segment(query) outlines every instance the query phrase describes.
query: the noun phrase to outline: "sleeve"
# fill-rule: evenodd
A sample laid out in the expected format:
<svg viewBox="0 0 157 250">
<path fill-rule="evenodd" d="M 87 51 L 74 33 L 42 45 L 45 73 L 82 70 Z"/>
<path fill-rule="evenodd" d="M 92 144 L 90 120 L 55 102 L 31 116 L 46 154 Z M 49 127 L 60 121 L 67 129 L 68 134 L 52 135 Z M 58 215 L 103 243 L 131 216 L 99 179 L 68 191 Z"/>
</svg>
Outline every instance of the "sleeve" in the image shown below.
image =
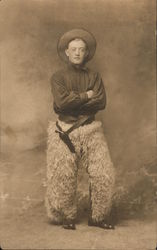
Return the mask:
<svg viewBox="0 0 157 250">
<path fill-rule="evenodd" d="M 60 74 L 56 74 L 56 73 L 52 76 L 51 81 L 51 88 L 54 100 L 55 105 L 58 111 L 62 112 L 63 111 L 68 111 L 69 109 L 71 110 L 78 107 L 88 101 L 88 96 L 86 92 L 80 93 L 73 91 L 69 91 L 65 86 L 64 81 L 64 77 Z"/>
<path fill-rule="evenodd" d="M 81 110 L 86 111 L 93 111 L 97 112 L 97 111 L 105 109 L 106 105 L 106 95 L 105 88 L 101 77 L 98 72 L 97 74 L 96 72 L 96 78 L 95 76 L 93 87 L 90 89 L 94 91 L 94 94 L 92 98 L 87 101 L 89 102 L 87 102 L 81 106 Z"/>
</svg>

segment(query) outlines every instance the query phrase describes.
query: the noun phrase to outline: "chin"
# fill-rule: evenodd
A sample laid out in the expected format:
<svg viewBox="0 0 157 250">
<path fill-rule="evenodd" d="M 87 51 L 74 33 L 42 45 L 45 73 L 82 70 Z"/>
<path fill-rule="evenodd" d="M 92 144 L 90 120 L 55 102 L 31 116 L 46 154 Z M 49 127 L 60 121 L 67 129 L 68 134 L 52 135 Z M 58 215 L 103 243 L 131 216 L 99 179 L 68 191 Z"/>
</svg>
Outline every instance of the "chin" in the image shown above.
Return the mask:
<svg viewBox="0 0 157 250">
<path fill-rule="evenodd" d="M 81 65 L 82 63 L 82 61 L 74 61 L 73 64 L 77 65 Z"/>
<path fill-rule="evenodd" d="M 82 64 L 80 63 L 74 63 L 74 65 L 79 66 Z"/>
</svg>

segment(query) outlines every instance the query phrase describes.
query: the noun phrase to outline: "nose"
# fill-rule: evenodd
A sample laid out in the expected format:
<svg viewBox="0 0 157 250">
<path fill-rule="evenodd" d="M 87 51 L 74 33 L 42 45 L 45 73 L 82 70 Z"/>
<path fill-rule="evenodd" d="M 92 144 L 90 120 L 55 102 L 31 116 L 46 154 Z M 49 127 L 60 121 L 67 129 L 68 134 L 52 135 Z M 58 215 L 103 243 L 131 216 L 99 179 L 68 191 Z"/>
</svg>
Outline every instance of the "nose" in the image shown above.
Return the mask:
<svg viewBox="0 0 157 250">
<path fill-rule="evenodd" d="M 76 49 L 75 54 L 75 55 L 79 56 L 80 54 L 80 53 L 79 49 Z"/>
</svg>

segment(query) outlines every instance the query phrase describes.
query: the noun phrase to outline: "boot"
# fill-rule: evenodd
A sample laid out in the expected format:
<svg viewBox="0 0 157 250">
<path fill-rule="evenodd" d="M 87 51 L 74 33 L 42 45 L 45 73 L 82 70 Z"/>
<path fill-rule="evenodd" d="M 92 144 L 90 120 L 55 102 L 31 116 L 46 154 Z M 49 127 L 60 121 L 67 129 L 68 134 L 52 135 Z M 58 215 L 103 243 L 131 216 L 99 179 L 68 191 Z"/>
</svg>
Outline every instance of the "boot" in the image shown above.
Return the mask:
<svg viewBox="0 0 157 250">
<path fill-rule="evenodd" d="M 65 219 L 63 222 L 63 228 L 66 229 L 75 230 L 76 229 L 75 222 L 74 220 L 69 220 Z"/>
<path fill-rule="evenodd" d="M 96 222 L 90 219 L 89 221 L 88 219 L 88 226 L 93 226 L 102 228 L 108 230 L 115 229 L 115 227 L 113 223 L 108 221 L 109 220 L 105 220 L 97 222 Z"/>
</svg>

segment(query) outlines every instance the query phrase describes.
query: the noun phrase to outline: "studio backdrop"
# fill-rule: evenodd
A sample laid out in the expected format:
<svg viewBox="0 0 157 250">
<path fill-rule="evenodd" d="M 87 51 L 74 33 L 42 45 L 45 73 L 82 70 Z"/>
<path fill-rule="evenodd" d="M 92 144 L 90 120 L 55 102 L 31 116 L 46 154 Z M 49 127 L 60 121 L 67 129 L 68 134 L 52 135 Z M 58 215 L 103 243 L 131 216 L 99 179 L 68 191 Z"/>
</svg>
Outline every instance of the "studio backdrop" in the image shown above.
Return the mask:
<svg viewBox="0 0 157 250">
<path fill-rule="evenodd" d="M 1 192 L 6 199 L 2 199 L 5 212 L 9 209 L 13 209 L 12 203 L 16 204 L 18 210 L 22 202 L 24 207 L 31 202 L 44 200 L 44 193 L 46 162 L 45 153 L 46 149 L 48 120 L 55 120 L 56 116 L 53 110 L 53 99 L 50 86 L 50 79 L 52 75 L 62 64 L 56 50 L 57 42 L 63 33 L 73 28 L 83 28 L 92 32 L 97 41 L 97 49 L 94 59 L 89 63 L 90 67 L 101 72 L 107 95 L 107 106 L 105 110 L 100 112 L 97 116 L 103 123 L 104 132 L 107 139 L 111 155 L 117 174 L 117 186 L 114 205 L 119 212 L 119 216 L 127 214 L 129 216 L 152 210 L 154 203 L 156 177 L 155 130 L 155 20 L 155 0 L 144 0 L 140 1 L 130 0 L 117 1 L 103 0 L 98 1 L 94 0 L 58 0 L 30 0 L 26 1 L 14 0 L 9 1 L 1 0 L 0 4 L 1 40 L 1 73 L 0 86 L 1 94 L 0 98 L 1 106 L 1 154 L 2 158 Z M 87 186 L 84 181 L 83 189 L 87 191 Z M 82 198 L 82 206 L 87 202 Z"/>
</svg>

